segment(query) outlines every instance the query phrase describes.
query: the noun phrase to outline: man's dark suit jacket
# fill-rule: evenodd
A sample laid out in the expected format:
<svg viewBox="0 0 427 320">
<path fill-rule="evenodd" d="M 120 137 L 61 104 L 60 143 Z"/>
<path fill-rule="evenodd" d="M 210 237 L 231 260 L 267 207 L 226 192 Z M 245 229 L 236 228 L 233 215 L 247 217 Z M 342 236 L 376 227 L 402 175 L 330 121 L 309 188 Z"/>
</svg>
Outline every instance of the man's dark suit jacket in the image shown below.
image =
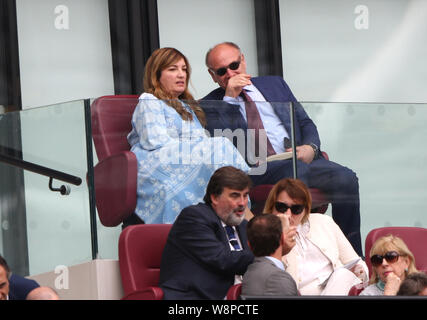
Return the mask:
<svg viewBox="0 0 427 320">
<path fill-rule="evenodd" d="M 264 76 L 260 77 L 251 78 L 252 83 L 261 93 L 268 102 L 271 102 L 272 107 L 286 129 L 290 137 L 291 134 L 291 125 L 289 108 L 287 102 L 294 102 L 296 123 L 295 128 L 295 140 L 297 145 L 301 145 L 313 143 L 320 149 L 320 140 L 316 126 L 306 113 L 301 105 L 294 96 L 285 81 L 280 76 Z M 233 131 L 239 128 L 246 130 L 247 124 L 240 112 L 239 106 L 225 103 L 209 103 L 208 100 L 222 100 L 225 94 L 225 90 L 221 88 L 217 88 L 202 99 L 201 104 L 207 118 L 207 129 L 213 137 L 215 129 L 223 129 L 228 128 Z"/>
<path fill-rule="evenodd" d="M 25 300 L 29 292 L 36 288 L 40 286 L 35 280 L 25 278 L 18 275 L 16 275 L 12 273 L 12 274 L 9 280 L 9 300 Z"/>
<path fill-rule="evenodd" d="M 236 227 L 243 247 L 243 251 L 231 251 L 227 236 L 219 218 L 213 209 L 207 204 L 199 203 L 198 205 L 190 206 L 184 209 L 177 218 L 170 231 L 162 256 L 160 271 L 160 287 L 164 290 L 164 299 L 224 299 L 228 290 L 234 283 L 236 273 L 242 276 L 254 258 L 247 244 L 246 227 L 246 220 Z"/>
</svg>

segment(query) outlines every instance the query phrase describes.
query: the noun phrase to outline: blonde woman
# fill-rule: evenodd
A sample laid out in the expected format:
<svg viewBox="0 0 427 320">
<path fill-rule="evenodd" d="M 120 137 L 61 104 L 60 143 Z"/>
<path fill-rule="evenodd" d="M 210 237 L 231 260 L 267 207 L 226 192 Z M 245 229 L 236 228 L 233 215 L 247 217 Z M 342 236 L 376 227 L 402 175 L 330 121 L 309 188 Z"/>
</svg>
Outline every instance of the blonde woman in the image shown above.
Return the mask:
<svg viewBox="0 0 427 320">
<path fill-rule="evenodd" d="M 139 97 L 139 101 L 132 118 L 132 130 L 128 136 L 128 141 L 138 160 L 137 203 L 135 214 L 146 223 L 173 223 L 180 212 L 184 208 L 202 201 L 208 181 L 215 170 L 226 165 L 234 166 L 246 172 L 249 168 L 237 150 L 228 139 L 222 137 L 212 138 L 207 136 L 203 127 L 205 120 L 204 113 L 188 90 L 191 70 L 187 58 L 175 48 L 162 48 L 153 52 L 145 67 L 144 80 L 144 93 Z"/>
<path fill-rule="evenodd" d="M 405 280 L 406 276 L 417 271 L 415 264 L 415 258 L 402 239 L 396 236 L 391 235 L 387 235 L 376 240 L 371 249 L 369 255 L 372 266 L 372 273 L 370 281 L 370 285 L 363 290 L 359 295 L 396 295 L 400 287 L 400 284 Z"/>
<path fill-rule="evenodd" d="M 289 219 L 290 226 L 287 236 L 287 246 L 293 249 L 282 258 L 287 268 L 285 269 L 296 281 L 300 295 L 347 295 L 350 289 L 354 285 L 368 280 L 368 273 L 366 264 L 357 254 L 339 227 L 330 216 L 322 214 L 311 214 L 311 196 L 307 187 L 301 180 L 286 178 L 279 181 L 271 190 L 264 209 L 264 213 L 283 214 Z"/>
</svg>

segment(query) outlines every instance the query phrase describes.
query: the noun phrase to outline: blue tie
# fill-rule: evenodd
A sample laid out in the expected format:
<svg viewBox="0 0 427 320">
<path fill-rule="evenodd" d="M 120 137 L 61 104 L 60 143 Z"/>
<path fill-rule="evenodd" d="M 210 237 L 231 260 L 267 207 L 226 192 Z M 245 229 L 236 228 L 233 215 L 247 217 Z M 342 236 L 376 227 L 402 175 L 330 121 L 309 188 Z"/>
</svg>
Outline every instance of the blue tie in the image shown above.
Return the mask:
<svg viewBox="0 0 427 320">
<path fill-rule="evenodd" d="M 234 231 L 233 227 L 229 226 L 225 226 L 225 229 L 227 233 L 228 238 L 230 243 L 236 251 L 241 250 L 241 248 L 236 237 L 236 235 Z"/>
</svg>

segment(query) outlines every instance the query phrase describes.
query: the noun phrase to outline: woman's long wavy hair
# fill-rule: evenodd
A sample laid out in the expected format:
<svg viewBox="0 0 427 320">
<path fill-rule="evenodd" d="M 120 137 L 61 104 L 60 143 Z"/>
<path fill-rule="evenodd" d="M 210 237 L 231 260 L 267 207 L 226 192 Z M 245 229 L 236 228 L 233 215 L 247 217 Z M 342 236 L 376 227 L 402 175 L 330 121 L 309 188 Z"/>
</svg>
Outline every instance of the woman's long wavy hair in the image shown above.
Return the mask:
<svg viewBox="0 0 427 320">
<path fill-rule="evenodd" d="M 174 48 L 166 47 L 155 50 L 147 61 L 144 72 L 143 87 L 145 92 L 150 93 L 157 97 L 157 98 L 165 101 L 170 106 L 176 110 L 183 120 L 190 121 L 194 120 L 192 114 L 187 111 L 181 103 L 181 102 L 172 97 L 170 93 L 164 90 L 160 82 L 161 72 L 182 58 L 185 62 L 187 75 L 186 80 L 186 86 L 184 91 L 178 98 L 181 100 L 185 100 L 194 112 L 199 120 L 203 127 L 205 127 L 206 123 L 205 115 L 202 109 L 194 99 L 188 89 L 188 84 L 190 80 L 191 68 L 187 59 L 181 52 Z"/>
</svg>

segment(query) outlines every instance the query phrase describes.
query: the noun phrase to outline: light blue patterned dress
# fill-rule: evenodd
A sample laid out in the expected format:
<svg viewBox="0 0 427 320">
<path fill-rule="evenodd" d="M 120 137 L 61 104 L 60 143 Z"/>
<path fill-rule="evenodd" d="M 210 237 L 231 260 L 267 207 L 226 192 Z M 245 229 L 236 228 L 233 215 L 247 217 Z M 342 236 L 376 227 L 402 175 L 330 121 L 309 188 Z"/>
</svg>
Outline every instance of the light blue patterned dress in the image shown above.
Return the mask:
<svg viewBox="0 0 427 320">
<path fill-rule="evenodd" d="M 132 152 L 136 155 L 138 163 L 137 198 L 136 214 L 147 223 L 173 223 L 182 209 L 188 206 L 202 202 L 209 179 L 215 170 L 223 166 L 232 165 L 248 173 L 249 168 L 239 152 L 227 138 L 219 137 L 208 137 L 194 113 L 189 106 L 183 104 L 186 109 L 193 114 L 193 121 L 184 121 L 174 109 L 151 94 L 144 93 L 139 97 L 139 101 L 132 118 L 132 131 L 128 134 L 128 139 Z"/>
</svg>

